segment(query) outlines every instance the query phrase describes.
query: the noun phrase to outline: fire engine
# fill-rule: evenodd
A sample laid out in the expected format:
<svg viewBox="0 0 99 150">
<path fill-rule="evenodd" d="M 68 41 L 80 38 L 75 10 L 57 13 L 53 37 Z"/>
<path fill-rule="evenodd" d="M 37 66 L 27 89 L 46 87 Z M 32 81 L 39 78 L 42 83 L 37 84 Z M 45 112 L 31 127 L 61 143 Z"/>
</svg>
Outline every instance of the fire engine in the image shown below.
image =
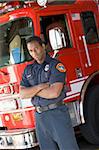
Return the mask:
<svg viewBox="0 0 99 150">
<path fill-rule="evenodd" d="M 0 149 L 27 149 L 36 147 L 38 144 L 36 137 L 35 130 L 35 109 L 31 102 L 31 98 L 27 99 L 21 99 L 19 94 L 20 90 L 20 82 L 24 69 L 28 64 L 33 63 L 33 61 L 28 52 L 26 45 L 26 39 L 34 35 L 38 35 L 44 40 L 46 44 L 46 48 L 49 54 L 53 57 L 60 60 L 65 65 L 67 74 L 66 81 L 67 96 L 64 100 L 65 104 L 68 105 L 73 127 L 79 126 L 84 137 L 90 142 L 94 144 L 99 144 L 99 10 L 99 6 L 98 1 L 92 0 L 47 0 L 35 0 L 5 1 L 1 0 L 0 3 Z"/>
</svg>

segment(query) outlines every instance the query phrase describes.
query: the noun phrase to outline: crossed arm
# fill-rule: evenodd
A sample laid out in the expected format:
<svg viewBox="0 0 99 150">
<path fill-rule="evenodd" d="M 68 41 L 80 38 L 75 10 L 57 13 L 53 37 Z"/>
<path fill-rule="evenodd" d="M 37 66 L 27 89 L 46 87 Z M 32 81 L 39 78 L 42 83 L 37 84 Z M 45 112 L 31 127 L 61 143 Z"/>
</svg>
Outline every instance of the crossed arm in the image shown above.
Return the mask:
<svg viewBox="0 0 99 150">
<path fill-rule="evenodd" d="M 60 82 L 57 82 L 50 85 L 49 83 L 44 83 L 37 85 L 36 85 L 32 87 L 27 87 L 29 88 L 22 86 L 20 88 L 20 94 L 21 98 L 30 98 L 36 96 L 37 96 L 48 99 L 57 98 L 60 94 L 63 88 L 64 84 Z"/>
</svg>

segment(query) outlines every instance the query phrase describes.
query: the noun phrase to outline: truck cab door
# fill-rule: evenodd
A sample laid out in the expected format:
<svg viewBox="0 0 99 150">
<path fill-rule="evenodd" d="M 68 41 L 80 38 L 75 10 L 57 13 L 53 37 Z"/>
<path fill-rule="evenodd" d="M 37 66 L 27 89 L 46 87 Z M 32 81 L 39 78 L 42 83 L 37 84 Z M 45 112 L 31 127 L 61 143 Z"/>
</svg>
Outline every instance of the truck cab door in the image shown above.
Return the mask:
<svg viewBox="0 0 99 150">
<path fill-rule="evenodd" d="M 73 13 L 72 16 L 73 27 L 74 27 L 76 38 L 76 42 L 78 49 L 81 63 L 84 74 L 87 75 L 91 74 L 93 72 L 97 71 L 98 68 L 99 70 L 99 62 L 98 57 L 99 59 L 98 55 L 99 51 L 99 39 L 98 30 L 98 26 L 96 21 L 98 21 L 95 17 L 95 13 L 91 11 L 84 11 L 86 12 L 77 13 Z"/>
<path fill-rule="evenodd" d="M 71 34 L 71 26 L 69 13 L 65 11 L 61 13 L 61 9 L 60 12 L 60 14 L 56 14 L 55 10 L 54 12 L 53 10 L 50 15 L 49 13 L 48 15 L 43 12 L 42 15 L 40 12 L 40 16 L 36 19 L 39 20 L 40 18 L 40 23 L 37 24 L 40 24 L 41 31 L 40 36 L 42 39 L 42 40 L 46 41 L 47 45 L 47 51 L 50 52 L 51 55 L 57 59 L 58 59 L 65 65 L 67 72 L 67 76 L 68 76 L 66 80 L 68 80 L 66 83 L 77 78 L 79 78 L 83 77 L 82 73 L 81 64 L 78 51 L 77 52 L 77 48 L 73 40 L 73 34 Z"/>
</svg>

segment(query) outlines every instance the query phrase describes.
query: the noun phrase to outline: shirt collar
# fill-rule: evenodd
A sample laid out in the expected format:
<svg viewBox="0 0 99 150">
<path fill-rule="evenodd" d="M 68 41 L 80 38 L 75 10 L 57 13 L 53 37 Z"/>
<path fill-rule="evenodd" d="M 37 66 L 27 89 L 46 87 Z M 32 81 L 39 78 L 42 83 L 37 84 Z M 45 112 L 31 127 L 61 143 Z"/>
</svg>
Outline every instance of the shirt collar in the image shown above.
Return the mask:
<svg viewBox="0 0 99 150">
<path fill-rule="evenodd" d="M 49 56 L 50 55 L 46 53 L 46 54 L 45 62 L 49 63 L 51 60 L 52 58 Z"/>
<path fill-rule="evenodd" d="M 35 60 L 35 62 L 38 66 L 42 66 L 45 62 L 48 63 L 50 63 L 51 59 L 52 59 L 49 54 L 46 53 L 46 56 L 44 62 L 42 64 L 38 64 Z"/>
</svg>

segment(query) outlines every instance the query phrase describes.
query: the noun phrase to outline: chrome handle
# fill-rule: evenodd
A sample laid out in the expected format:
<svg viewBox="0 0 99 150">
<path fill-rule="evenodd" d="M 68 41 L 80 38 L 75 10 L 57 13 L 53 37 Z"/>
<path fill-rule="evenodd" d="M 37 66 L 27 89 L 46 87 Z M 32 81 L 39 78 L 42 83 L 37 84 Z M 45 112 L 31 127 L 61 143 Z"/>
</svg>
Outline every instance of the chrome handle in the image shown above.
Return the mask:
<svg viewBox="0 0 99 150">
<path fill-rule="evenodd" d="M 88 66 L 92 66 L 89 54 L 89 52 L 86 41 L 84 34 L 82 37 L 85 49 L 85 51 L 88 63 Z"/>
</svg>

